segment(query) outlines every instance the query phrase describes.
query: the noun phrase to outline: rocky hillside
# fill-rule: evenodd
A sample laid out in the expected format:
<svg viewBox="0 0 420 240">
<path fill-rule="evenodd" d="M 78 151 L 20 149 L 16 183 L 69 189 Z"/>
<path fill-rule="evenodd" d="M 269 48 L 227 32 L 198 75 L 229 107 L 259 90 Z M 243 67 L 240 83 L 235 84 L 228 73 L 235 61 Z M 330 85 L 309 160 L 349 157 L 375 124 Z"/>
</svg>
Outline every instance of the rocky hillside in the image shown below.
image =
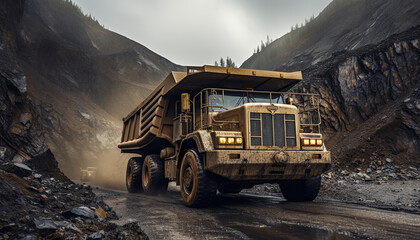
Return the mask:
<svg viewBox="0 0 420 240">
<path fill-rule="evenodd" d="M 13 46 L 15 45 L 16 39 L 13 29 L 19 22 L 22 14 L 23 5 L 23 1 L 17 1 L 13 5 L 10 0 L 2 3 L 0 11 L 0 82 L 0 122 L 1 126 L 0 131 L 0 159 L 12 159 L 16 162 L 20 163 L 26 160 L 44 153 L 48 150 L 45 140 L 40 118 L 35 109 L 32 101 L 27 96 L 27 90 L 26 77 L 22 69 L 16 60 Z M 10 18 L 9 13 L 14 15 Z"/>
<path fill-rule="evenodd" d="M 15 45 L 15 58 L 21 67 L 27 78 L 27 89 L 37 110 L 41 112 L 41 121 L 47 132 L 46 136 L 48 144 L 56 155 L 63 171 L 71 177 L 78 177 L 79 167 L 96 166 L 99 158 L 116 148 L 121 132 L 121 118 L 134 108 L 170 71 L 182 69 L 181 67 L 156 54 L 140 44 L 104 28 L 95 20 L 85 15 L 69 1 L 61 0 L 33 0 L 25 1 L 21 20 L 14 30 L 17 34 Z"/>
<path fill-rule="evenodd" d="M 420 89 L 420 52 L 419 45 L 420 27 L 415 25 L 420 24 L 420 5 L 418 1 L 349 1 L 335 0 L 313 21 L 302 28 L 294 31 L 277 40 L 262 51 L 244 62 L 243 66 L 279 70 L 302 70 L 304 74 L 304 82 L 291 90 L 317 93 L 321 95 L 322 128 L 327 138 L 327 142 L 337 165 L 355 168 L 369 165 L 374 161 L 384 162 L 386 158 L 399 164 L 410 164 L 419 166 L 418 157 L 420 153 Z"/>
<path fill-rule="evenodd" d="M 147 238 L 136 223 L 119 226 L 110 222 L 111 219 L 116 219 L 116 214 L 100 198 L 96 198 L 90 187 L 73 183 L 60 172 L 56 159 L 46 144 L 42 120 L 36 106 L 28 95 L 26 77 L 16 57 L 17 38 L 15 30 L 20 23 L 24 10 L 24 0 L 19 0 L 0 1 L 0 148 L 0 239 L 63 239 L 68 237 L 72 239 L 142 239 Z"/>
<path fill-rule="evenodd" d="M 420 14 L 420 2 L 415 0 L 397 1 L 375 0 L 334 0 L 312 21 L 305 26 L 297 29 L 276 40 L 262 51 L 252 56 L 242 64 L 242 67 L 272 70 L 279 69 L 284 70 L 302 70 L 312 65 L 330 58 L 334 52 L 345 50 L 354 50 L 358 48 L 372 44 L 377 44 L 391 35 L 405 31 L 410 28 L 419 24 Z"/>
<path fill-rule="evenodd" d="M 420 165 L 418 158 L 420 151 L 420 50 L 420 26 L 392 36 L 376 45 L 371 45 L 355 50 L 336 53 L 333 57 L 304 70 L 305 81 L 294 90 L 319 93 L 322 99 L 321 108 L 324 129 L 330 138 L 329 142 L 338 160 L 355 165 L 368 164 L 373 160 L 389 158 L 402 162 Z"/>
</svg>

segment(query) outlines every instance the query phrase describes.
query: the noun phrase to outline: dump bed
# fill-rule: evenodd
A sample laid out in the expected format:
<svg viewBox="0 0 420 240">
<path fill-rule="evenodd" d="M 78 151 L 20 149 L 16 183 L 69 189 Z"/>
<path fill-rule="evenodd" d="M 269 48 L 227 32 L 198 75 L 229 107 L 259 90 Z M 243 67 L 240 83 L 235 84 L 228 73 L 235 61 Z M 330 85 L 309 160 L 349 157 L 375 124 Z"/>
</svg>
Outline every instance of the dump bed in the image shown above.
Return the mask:
<svg viewBox="0 0 420 240">
<path fill-rule="evenodd" d="M 247 69 L 218 67 L 212 66 L 204 66 L 202 67 L 187 67 L 187 72 L 172 72 L 166 78 L 144 101 L 122 120 L 124 123 L 121 142 L 118 146 L 123 152 L 141 152 L 153 153 L 155 149 L 162 149 L 167 146 L 172 146 L 173 120 L 175 117 L 175 101 L 179 99 L 181 93 L 185 92 L 189 93 L 193 96 L 204 88 L 248 89 L 263 91 L 285 91 L 303 79 L 301 72 L 296 72 L 290 73 Z"/>
</svg>

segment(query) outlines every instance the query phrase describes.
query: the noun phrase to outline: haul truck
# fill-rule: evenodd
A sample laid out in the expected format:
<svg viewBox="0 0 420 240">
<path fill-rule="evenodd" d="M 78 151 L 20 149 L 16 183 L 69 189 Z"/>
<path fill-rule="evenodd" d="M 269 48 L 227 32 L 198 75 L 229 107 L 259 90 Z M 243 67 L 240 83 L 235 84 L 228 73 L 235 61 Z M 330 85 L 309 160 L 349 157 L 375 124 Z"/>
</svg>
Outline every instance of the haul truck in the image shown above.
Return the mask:
<svg viewBox="0 0 420 240">
<path fill-rule="evenodd" d="M 210 66 L 202 67 L 187 67 L 187 72 L 173 72 L 137 107 L 122 120 L 124 124 L 121 142 L 118 146 L 122 153 L 134 153 L 139 155 L 128 160 L 126 175 L 126 185 L 129 192 L 143 192 L 147 194 L 156 194 L 166 191 L 169 181 L 176 181 L 186 206 L 191 207 L 200 207 L 209 204 L 217 193 L 239 193 L 242 189 L 265 183 L 278 183 L 285 198 L 290 201 L 310 201 L 316 198 L 320 187 L 320 175 L 331 167 L 330 153 L 326 150 L 320 130 L 321 119 L 319 109 L 319 96 L 314 94 L 294 93 L 286 92 L 293 86 L 302 80 L 301 72 L 280 72 Z"/>
</svg>

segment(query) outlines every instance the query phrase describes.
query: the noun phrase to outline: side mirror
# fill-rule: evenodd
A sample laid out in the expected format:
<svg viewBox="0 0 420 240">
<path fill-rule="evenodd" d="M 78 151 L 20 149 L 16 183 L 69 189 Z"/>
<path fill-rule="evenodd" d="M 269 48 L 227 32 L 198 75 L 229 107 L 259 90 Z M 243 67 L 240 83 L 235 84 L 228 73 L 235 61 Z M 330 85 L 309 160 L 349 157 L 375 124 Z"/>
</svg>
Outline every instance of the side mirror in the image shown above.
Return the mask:
<svg viewBox="0 0 420 240">
<path fill-rule="evenodd" d="M 190 110 L 190 94 L 188 93 L 182 93 L 181 96 L 181 111 L 184 112 L 189 112 Z"/>
</svg>

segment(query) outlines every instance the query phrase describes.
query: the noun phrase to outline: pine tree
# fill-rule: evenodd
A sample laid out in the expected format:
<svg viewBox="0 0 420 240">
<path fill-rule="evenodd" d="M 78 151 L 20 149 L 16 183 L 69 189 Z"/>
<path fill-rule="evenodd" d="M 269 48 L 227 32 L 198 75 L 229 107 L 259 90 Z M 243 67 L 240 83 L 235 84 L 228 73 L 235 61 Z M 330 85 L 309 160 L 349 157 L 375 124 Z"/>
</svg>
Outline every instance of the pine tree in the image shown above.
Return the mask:
<svg viewBox="0 0 420 240">
<path fill-rule="evenodd" d="M 220 61 L 220 65 L 221 67 L 225 67 L 225 62 L 223 58 L 221 58 Z"/>
<path fill-rule="evenodd" d="M 216 61 L 215 60 L 214 66 L 218 66 L 218 62 Z"/>
<path fill-rule="evenodd" d="M 226 61 L 226 67 L 231 67 L 235 68 L 236 66 L 236 65 L 229 56 L 228 58 L 227 56 Z"/>
</svg>

